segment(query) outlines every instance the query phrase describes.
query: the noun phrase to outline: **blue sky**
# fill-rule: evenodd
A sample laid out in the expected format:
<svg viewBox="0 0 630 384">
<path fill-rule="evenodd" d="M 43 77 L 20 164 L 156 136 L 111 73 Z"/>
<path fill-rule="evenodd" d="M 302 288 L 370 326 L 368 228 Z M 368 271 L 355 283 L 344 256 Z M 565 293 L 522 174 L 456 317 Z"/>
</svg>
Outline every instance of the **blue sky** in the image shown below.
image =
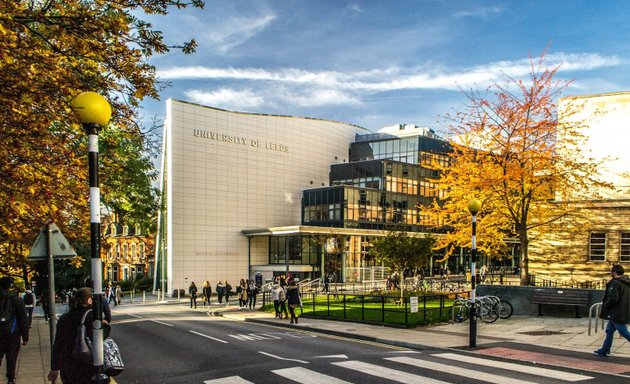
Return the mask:
<svg viewBox="0 0 630 384">
<path fill-rule="evenodd" d="M 549 46 L 547 64 L 560 66 L 557 78 L 575 80 L 564 95 L 582 95 L 630 90 L 630 5 L 623 1 L 566 0 L 524 1 L 419 0 L 415 1 L 271 0 L 206 0 L 205 10 L 174 10 L 167 16 L 146 17 L 173 44 L 195 38 L 199 45 L 196 54 L 186 55 L 176 51 L 151 59 L 160 79 L 171 84 L 161 92 L 161 102 L 148 101 L 143 104 L 145 118 L 165 116 L 165 99 L 174 98 L 229 110 L 312 117 L 356 124 L 371 130 L 398 123 L 408 123 L 430 127 L 441 133 L 445 130 L 444 115 L 462 108 L 466 101 L 461 89 L 482 89 L 493 82 L 503 83 L 506 75 L 525 79 L 529 72 L 529 55 L 538 56 Z"/>
</svg>

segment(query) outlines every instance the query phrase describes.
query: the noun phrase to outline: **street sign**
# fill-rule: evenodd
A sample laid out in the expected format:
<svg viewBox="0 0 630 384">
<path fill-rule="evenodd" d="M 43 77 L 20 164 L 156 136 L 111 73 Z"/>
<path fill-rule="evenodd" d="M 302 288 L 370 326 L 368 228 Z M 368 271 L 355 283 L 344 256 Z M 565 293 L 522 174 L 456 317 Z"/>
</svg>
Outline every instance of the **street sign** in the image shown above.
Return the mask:
<svg viewBox="0 0 630 384">
<path fill-rule="evenodd" d="M 418 297 L 410 297 L 410 312 L 413 313 L 417 313 L 418 311 Z"/>
<path fill-rule="evenodd" d="M 50 250 L 50 255 L 57 259 L 72 258 L 78 256 L 56 224 L 51 223 L 43 227 L 32 247 L 27 258 L 35 261 L 48 259 L 49 253 L 47 247 L 48 234 L 51 233 Z"/>
</svg>

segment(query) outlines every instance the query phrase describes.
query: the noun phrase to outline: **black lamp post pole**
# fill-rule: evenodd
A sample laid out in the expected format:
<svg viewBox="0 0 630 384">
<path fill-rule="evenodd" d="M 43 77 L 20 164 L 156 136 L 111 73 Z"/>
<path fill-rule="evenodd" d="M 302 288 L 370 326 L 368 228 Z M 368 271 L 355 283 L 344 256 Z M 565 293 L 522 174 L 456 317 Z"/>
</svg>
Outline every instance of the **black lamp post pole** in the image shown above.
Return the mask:
<svg viewBox="0 0 630 384">
<path fill-rule="evenodd" d="M 93 345 L 93 363 L 96 372 L 91 382 L 97 384 L 109 383 L 109 377 L 103 373 L 103 364 L 104 360 L 103 351 L 103 302 L 102 265 L 100 255 L 100 226 L 101 222 L 100 213 L 100 193 L 98 175 L 98 134 L 100 129 L 100 125 L 95 123 L 84 123 L 83 126 L 88 135 L 89 188 L 90 202 L 90 208 L 91 274 L 93 282 L 93 295 L 92 299 L 93 317 L 93 335 L 92 339 Z"/>
<path fill-rule="evenodd" d="M 476 347 L 477 322 L 476 290 L 476 263 L 477 259 L 476 250 L 476 228 L 477 224 L 476 220 L 477 216 L 477 212 L 472 212 L 472 236 L 471 259 L 471 309 L 469 327 L 469 347 L 473 348 Z"/>
</svg>

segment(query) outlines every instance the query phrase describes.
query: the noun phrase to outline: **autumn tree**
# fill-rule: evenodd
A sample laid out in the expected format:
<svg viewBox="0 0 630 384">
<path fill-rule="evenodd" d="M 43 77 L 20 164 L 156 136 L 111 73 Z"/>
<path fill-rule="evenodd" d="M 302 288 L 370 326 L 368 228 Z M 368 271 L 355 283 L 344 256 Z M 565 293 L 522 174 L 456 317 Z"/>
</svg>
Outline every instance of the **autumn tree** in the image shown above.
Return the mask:
<svg viewBox="0 0 630 384">
<path fill-rule="evenodd" d="M 586 138 L 582 132 L 589 121 L 579 118 L 580 110 L 578 103 L 567 103 L 574 106 L 564 109 L 562 119 L 558 118 L 558 99 L 571 82 L 554 79 L 559 67 L 546 67 L 544 53 L 539 59 L 530 58 L 531 71 L 528 79 L 522 80 L 507 77 L 505 84 L 493 84 L 484 91 L 474 90 L 463 92 L 469 101 L 465 109 L 448 117 L 451 143 L 453 149 L 450 166 L 440 168 L 442 174 L 436 184 L 448 191 L 445 201 L 436 201 L 429 211 L 436 223 L 450 229 L 449 233 L 438 242 L 440 247 L 461 246 L 471 248 L 471 219 L 466 207 L 470 198 L 478 198 L 483 204 L 478 216 L 478 250 L 492 256 L 503 254 L 506 250 L 505 239 L 514 237 L 520 245 L 520 271 L 521 285 L 529 284 L 528 254 L 529 232 L 575 214 L 575 207 L 569 202 L 585 198 L 598 187 L 607 187 L 597 176 L 598 164 L 584 157 L 579 148 Z"/>
<path fill-rule="evenodd" d="M 70 240 L 85 239 L 89 230 L 87 171 L 87 139 L 69 105 L 74 96 L 87 89 L 107 96 L 114 113 L 111 124 L 130 139 L 141 140 L 144 132 L 137 122 L 137 107 L 144 98 L 158 98 L 158 91 L 162 86 L 155 77 L 155 68 L 146 61 L 151 56 L 165 53 L 176 47 L 166 43 L 162 34 L 141 18 L 142 14 L 167 14 L 169 10 L 190 6 L 200 8 L 205 4 L 199 0 L 184 1 L 180 0 L 91 1 L 81 0 L 14 0 L 0 2 L 0 175 L 0 272 L 8 274 L 27 268 L 25 256 L 34 240 L 38 230 L 48 220 L 54 220 Z M 116 192 L 115 176 L 102 178 L 103 199 L 130 208 L 134 202 L 122 203 L 120 198 L 113 197 Z M 112 151 L 111 165 L 119 166 L 128 160 L 124 151 Z M 192 40 L 177 47 L 187 53 L 194 51 L 196 43 Z M 111 174 L 111 169 L 103 167 L 101 175 Z"/>
<path fill-rule="evenodd" d="M 412 269 L 425 264 L 432 256 L 432 250 L 435 240 L 433 237 L 426 237 L 410 236 L 408 232 L 394 229 L 389 231 L 385 236 L 375 239 L 372 243 L 372 247 L 370 251 L 377 261 L 381 262 L 392 271 L 399 273 L 401 279 L 404 280 L 404 271 Z M 402 280 L 401 290 L 401 299 L 404 295 L 404 281 Z"/>
</svg>

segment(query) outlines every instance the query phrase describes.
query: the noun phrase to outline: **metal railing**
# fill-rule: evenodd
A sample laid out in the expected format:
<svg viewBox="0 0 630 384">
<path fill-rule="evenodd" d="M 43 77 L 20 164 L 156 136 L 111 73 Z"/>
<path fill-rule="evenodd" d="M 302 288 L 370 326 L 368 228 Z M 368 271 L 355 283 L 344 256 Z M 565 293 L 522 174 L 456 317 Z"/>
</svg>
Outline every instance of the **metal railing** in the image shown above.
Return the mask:
<svg viewBox="0 0 630 384">
<path fill-rule="evenodd" d="M 314 318 L 322 318 L 333 320 L 349 321 L 398 327 L 411 327 L 445 321 L 449 319 L 455 294 L 429 294 L 417 297 L 417 302 L 414 301 L 413 310 L 410 297 L 402 297 L 383 295 L 374 295 L 339 293 L 331 293 L 324 295 L 312 292 L 302 295 L 302 306 L 299 310 L 301 314 Z M 263 294 L 263 305 L 273 305 L 269 291 Z"/>
<path fill-rule="evenodd" d="M 603 279 L 591 281 L 562 280 L 556 280 L 536 275 L 530 275 L 530 284 L 531 286 L 567 288 L 588 289 L 596 289 L 601 290 L 605 289 L 606 284 L 607 280 Z"/>
<path fill-rule="evenodd" d="M 595 314 L 595 325 L 594 329 L 596 334 L 598 331 L 598 329 L 601 311 L 602 302 L 600 302 L 592 305 L 589 310 L 589 317 L 588 334 L 590 337 L 591 333 L 592 321 L 593 315 L 593 311 Z M 602 318 L 601 324 L 601 328 L 603 331 L 604 327 L 604 322 Z"/>
</svg>

